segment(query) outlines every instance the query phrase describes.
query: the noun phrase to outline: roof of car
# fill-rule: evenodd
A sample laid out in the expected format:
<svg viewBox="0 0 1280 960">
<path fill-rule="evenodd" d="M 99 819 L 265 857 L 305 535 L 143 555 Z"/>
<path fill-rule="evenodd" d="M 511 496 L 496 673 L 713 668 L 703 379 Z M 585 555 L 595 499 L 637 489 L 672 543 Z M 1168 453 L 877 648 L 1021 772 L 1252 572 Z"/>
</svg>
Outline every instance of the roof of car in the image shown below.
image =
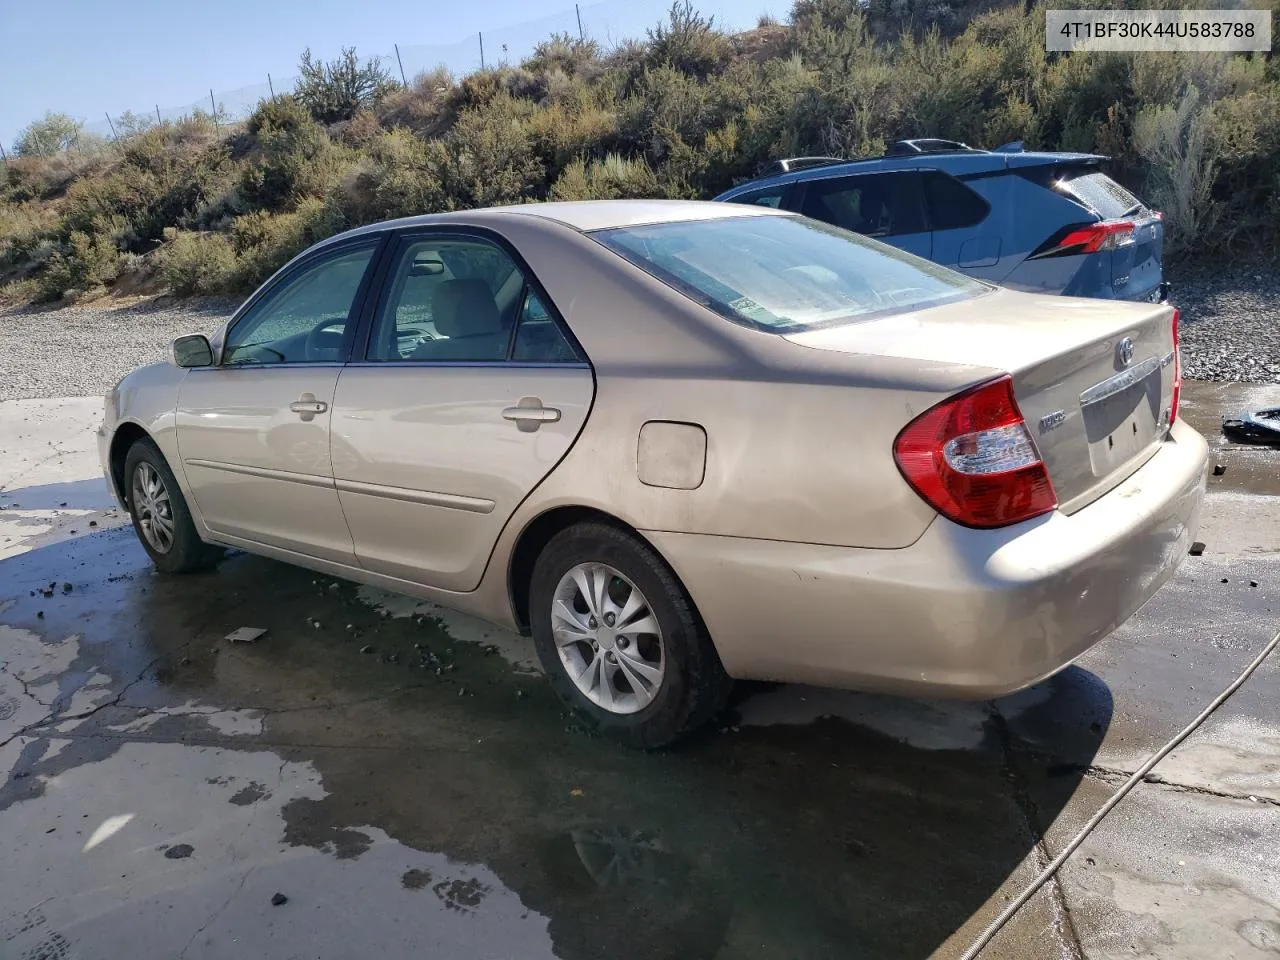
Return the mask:
<svg viewBox="0 0 1280 960">
<path fill-rule="evenodd" d="M 1090 164 L 1099 163 L 1108 158 L 1101 155 L 1069 152 L 1020 151 L 1009 152 L 968 149 L 864 158 L 803 167 L 789 172 L 764 175 L 741 183 L 719 195 L 715 200 L 724 200 L 748 191 L 779 185 L 825 179 L 860 173 L 927 168 L 938 169 L 959 174 L 976 174 L 1034 166 L 1085 163 Z"/>
<path fill-rule="evenodd" d="M 490 207 L 435 214 L 428 214 L 380 222 L 357 228 L 330 238 L 331 242 L 381 230 L 454 223 L 475 225 L 496 224 L 510 215 L 514 215 L 551 220 L 584 232 L 620 227 L 749 216 L 793 215 L 765 207 L 727 206 L 711 201 L 657 200 L 637 199 L 633 200 L 604 200 L 549 202 Z"/>
</svg>

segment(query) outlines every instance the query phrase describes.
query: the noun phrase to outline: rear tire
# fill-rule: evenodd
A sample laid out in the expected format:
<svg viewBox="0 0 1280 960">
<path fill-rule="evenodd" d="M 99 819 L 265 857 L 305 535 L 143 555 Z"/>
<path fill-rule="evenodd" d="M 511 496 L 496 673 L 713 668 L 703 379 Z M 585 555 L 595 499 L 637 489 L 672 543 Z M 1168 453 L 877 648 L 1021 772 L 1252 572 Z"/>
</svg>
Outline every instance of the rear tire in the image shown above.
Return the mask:
<svg viewBox="0 0 1280 960">
<path fill-rule="evenodd" d="M 604 523 L 590 522 L 570 526 L 551 539 L 535 563 L 530 590 L 531 629 L 539 658 L 557 694 L 592 728 L 628 746 L 651 749 L 664 746 L 708 722 L 723 708 L 732 686 L 692 600 L 665 562 L 650 546 L 629 533 Z"/>
<path fill-rule="evenodd" d="M 188 573 L 209 567 L 221 556 L 222 551 L 203 542 L 198 535 L 180 487 L 161 452 L 152 440 L 143 438 L 134 442 L 126 456 L 124 468 L 125 492 L 134 528 L 140 542 L 157 568 L 167 573 Z"/>
</svg>

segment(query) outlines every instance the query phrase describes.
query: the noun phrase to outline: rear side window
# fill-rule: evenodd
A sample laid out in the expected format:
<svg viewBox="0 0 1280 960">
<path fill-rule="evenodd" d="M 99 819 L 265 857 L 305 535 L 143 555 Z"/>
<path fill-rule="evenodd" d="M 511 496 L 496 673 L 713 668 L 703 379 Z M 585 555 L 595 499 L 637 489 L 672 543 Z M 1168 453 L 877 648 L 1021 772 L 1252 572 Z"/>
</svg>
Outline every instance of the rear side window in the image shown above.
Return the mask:
<svg viewBox="0 0 1280 960">
<path fill-rule="evenodd" d="M 804 215 L 871 237 L 888 237 L 926 231 L 919 177 L 916 173 L 892 173 L 886 174 L 831 178 L 806 182 L 801 211 Z"/>
<path fill-rule="evenodd" d="M 744 204 L 765 206 L 777 209 L 781 207 L 783 197 L 786 189 L 785 184 L 773 187 L 754 191 L 731 198 L 730 202 Z"/>
<path fill-rule="evenodd" d="M 930 227 L 935 230 L 959 229 L 975 226 L 984 220 L 991 209 L 984 199 L 962 183 L 941 172 L 930 171 L 922 174 L 924 185 L 924 193 Z"/>
<path fill-rule="evenodd" d="M 1146 208 L 1135 195 L 1103 173 L 1095 171 L 1068 176 L 1054 182 L 1055 188 L 1099 215 L 1103 219 L 1116 219 L 1133 216 L 1144 212 Z"/>
<path fill-rule="evenodd" d="M 905 311 L 973 297 L 988 290 L 986 285 L 913 255 L 814 220 L 788 216 L 748 216 L 602 230 L 591 236 L 653 276 L 729 320 L 768 333 L 786 333 L 850 323 L 877 315 Z"/>
</svg>

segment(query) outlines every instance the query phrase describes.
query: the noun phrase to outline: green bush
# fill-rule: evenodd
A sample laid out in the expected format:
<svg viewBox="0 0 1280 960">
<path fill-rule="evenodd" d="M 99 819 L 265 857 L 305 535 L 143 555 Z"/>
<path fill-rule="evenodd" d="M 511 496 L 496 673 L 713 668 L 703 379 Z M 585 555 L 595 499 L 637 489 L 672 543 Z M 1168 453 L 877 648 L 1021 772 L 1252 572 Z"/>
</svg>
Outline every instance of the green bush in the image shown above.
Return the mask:
<svg viewBox="0 0 1280 960">
<path fill-rule="evenodd" d="M 455 96 L 455 85 L 452 77 L 446 68 L 441 68 L 417 75 L 406 88 L 400 88 L 388 94 L 376 107 L 375 114 L 382 126 L 388 129 L 403 127 L 423 136 L 433 136 L 441 133 L 452 119 L 452 102 Z"/>
<path fill-rule="evenodd" d="M 309 49 L 304 51 L 299 64 L 300 77 L 294 92 L 295 97 L 317 122 L 328 123 L 350 119 L 362 108 L 374 106 L 397 86 L 391 75 L 378 58 L 369 59 L 361 63 L 354 48 L 343 48 L 339 57 L 326 63 L 314 60 Z"/>
<path fill-rule="evenodd" d="M 238 259 L 231 287 L 245 292 L 255 288 L 299 252 L 337 232 L 345 226 L 330 205 L 316 198 L 307 198 L 292 212 L 277 214 L 256 211 L 238 218 L 233 225 L 231 243 Z"/>
<path fill-rule="evenodd" d="M 41 300 L 70 299 L 114 280 L 119 272 L 119 252 L 109 239 L 76 231 L 71 234 L 64 246 L 49 257 L 38 279 Z"/>
<path fill-rule="evenodd" d="M 575 38 L 566 33 L 557 33 L 535 46 L 534 53 L 523 65 L 524 69 L 532 73 L 550 74 L 558 71 L 569 77 L 579 76 L 589 71 L 599 60 L 600 49 L 595 40 Z"/>
<path fill-rule="evenodd" d="M 796 0 L 788 27 L 770 25 L 729 39 L 685 0 L 679 0 L 644 42 L 623 42 L 604 54 L 592 42 L 553 34 L 519 66 L 499 65 L 455 80 L 441 68 L 400 87 L 376 61 L 360 61 L 351 49 L 327 65 L 304 55 L 304 76 L 295 92 L 263 101 L 245 123 L 230 126 L 201 111 L 165 124 L 122 115 L 119 143 L 107 145 L 78 130 L 74 120 L 51 113 L 25 130 L 19 155 L 0 167 L 0 282 L 29 280 L 46 299 L 107 284 L 122 267 L 141 268 L 164 237 L 178 234 L 155 258 L 174 291 L 242 290 L 261 281 L 302 247 L 350 226 L 399 216 L 545 199 L 712 196 L 784 155 L 873 155 L 903 136 L 941 136 L 988 147 L 1019 138 L 1033 149 L 1094 151 L 1110 157 L 1108 172 L 1166 213 L 1170 255 L 1273 255 L 1280 244 L 1280 61 L 1260 55 L 1115 53 L 1048 54 L 1043 43 L 1044 8 L 976 0 Z"/>
<path fill-rule="evenodd" d="M 551 188 L 551 198 L 557 200 L 576 200 L 642 198 L 654 196 L 659 188 L 657 177 L 643 160 L 631 160 L 611 153 L 603 159 L 586 163 L 581 159 L 571 162 Z"/>
<path fill-rule="evenodd" d="M 81 135 L 82 124 L 65 113 L 46 112 L 43 118 L 30 124 L 21 130 L 13 146 L 14 152 L 20 157 L 50 157 L 75 147 Z"/>
<path fill-rule="evenodd" d="M 501 92 L 484 106 L 464 110 L 451 130 L 443 138 L 428 142 L 428 164 L 439 179 L 446 209 L 517 203 L 545 196 L 545 166 L 535 154 L 527 123 L 534 111 L 534 105 Z"/>
<path fill-rule="evenodd" d="M 714 28 L 714 18 L 704 17 L 698 12 L 691 0 L 674 0 L 668 12 L 667 22 L 648 31 L 649 44 L 648 59 L 652 66 L 665 66 L 696 77 L 705 78 L 725 65 L 730 55 L 730 46 L 725 35 Z"/>
<path fill-rule="evenodd" d="M 231 290 L 237 278 L 237 258 L 231 243 L 224 235 L 180 233 L 157 253 L 157 271 L 165 285 L 172 294 L 179 296 L 220 294 Z"/>
</svg>

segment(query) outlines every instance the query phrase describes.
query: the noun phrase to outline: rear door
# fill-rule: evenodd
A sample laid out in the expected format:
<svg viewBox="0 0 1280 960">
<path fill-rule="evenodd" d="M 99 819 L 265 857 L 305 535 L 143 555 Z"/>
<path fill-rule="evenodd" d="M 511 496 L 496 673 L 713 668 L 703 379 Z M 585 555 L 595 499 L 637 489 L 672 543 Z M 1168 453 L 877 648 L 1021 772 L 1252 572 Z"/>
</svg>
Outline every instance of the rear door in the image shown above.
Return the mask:
<svg viewBox="0 0 1280 960">
<path fill-rule="evenodd" d="M 799 186 L 794 205 L 802 214 L 891 244 L 896 247 L 925 258 L 932 258 L 932 238 L 926 221 L 921 178 L 917 171 L 893 171 L 803 181 Z"/>
<path fill-rule="evenodd" d="M 217 366 L 188 369 L 181 386 L 176 411 L 177 441 L 184 469 L 201 516 L 213 532 L 332 561 L 354 565 L 353 545 L 334 488 L 330 452 L 330 429 L 335 386 L 356 334 L 354 328 L 382 234 L 319 252 L 288 271 L 250 303 L 228 330 Z"/>
<path fill-rule="evenodd" d="M 338 496 L 353 538 L 358 562 L 370 571 L 447 590 L 468 591 L 477 587 L 500 532 L 518 505 L 565 455 L 584 423 L 595 391 L 591 369 L 539 284 L 514 251 L 490 233 L 452 230 L 408 233 L 399 239 L 389 261 L 361 360 L 345 367 L 337 385 L 332 436 L 333 467 Z"/>
<path fill-rule="evenodd" d="M 996 279 L 992 275 L 1001 258 L 1001 235 L 998 222 L 991 218 L 991 207 L 986 200 L 969 187 L 944 172 L 937 170 L 924 170 L 920 173 L 928 222 L 932 232 L 932 260 L 984 279 Z"/>
</svg>

